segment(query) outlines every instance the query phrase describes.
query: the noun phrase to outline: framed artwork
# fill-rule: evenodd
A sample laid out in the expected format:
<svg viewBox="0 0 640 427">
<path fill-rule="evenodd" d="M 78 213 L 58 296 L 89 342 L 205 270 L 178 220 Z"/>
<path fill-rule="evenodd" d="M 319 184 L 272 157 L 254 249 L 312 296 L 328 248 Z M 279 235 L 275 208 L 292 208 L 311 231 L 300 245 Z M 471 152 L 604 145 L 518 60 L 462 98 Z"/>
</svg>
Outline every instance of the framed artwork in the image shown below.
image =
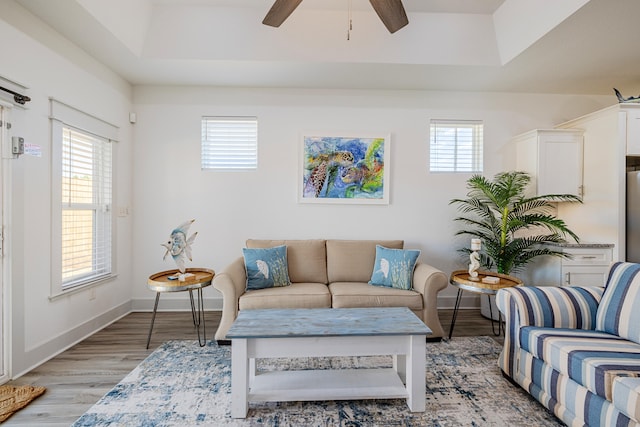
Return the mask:
<svg viewBox="0 0 640 427">
<path fill-rule="evenodd" d="M 347 134 L 305 133 L 302 138 L 302 151 L 299 199 L 300 203 L 338 203 L 361 204 L 389 204 L 389 178 L 390 134 Z"/>
</svg>

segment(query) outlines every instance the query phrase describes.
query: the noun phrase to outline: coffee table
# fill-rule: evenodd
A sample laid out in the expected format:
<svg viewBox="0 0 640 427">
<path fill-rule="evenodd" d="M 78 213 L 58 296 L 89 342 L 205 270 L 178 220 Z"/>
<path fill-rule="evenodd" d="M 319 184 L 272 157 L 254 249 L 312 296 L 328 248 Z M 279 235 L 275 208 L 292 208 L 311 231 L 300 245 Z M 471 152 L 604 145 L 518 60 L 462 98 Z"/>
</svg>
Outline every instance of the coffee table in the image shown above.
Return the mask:
<svg viewBox="0 0 640 427">
<path fill-rule="evenodd" d="M 433 332 L 408 308 L 327 308 L 323 309 L 288 309 L 242 310 L 226 336 L 232 343 L 232 403 L 231 414 L 234 419 L 247 417 L 249 402 L 340 400 L 394 398 L 405 398 L 411 412 L 425 412 L 425 337 Z M 255 360 L 261 358 L 293 357 L 352 356 L 368 356 L 373 355 L 393 355 L 393 367 L 369 369 L 308 370 L 256 372 Z"/>
</svg>

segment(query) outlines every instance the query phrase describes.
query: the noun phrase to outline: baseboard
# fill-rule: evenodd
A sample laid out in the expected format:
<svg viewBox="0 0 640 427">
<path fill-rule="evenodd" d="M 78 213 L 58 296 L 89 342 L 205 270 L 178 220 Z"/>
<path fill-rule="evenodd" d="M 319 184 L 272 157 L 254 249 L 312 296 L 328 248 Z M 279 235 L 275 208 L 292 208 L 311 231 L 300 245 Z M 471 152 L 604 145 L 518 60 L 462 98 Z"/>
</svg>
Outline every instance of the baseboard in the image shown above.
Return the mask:
<svg viewBox="0 0 640 427">
<path fill-rule="evenodd" d="M 176 295 L 169 293 L 162 293 L 158 305 L 158 311 L 187 311 L 191 309 L 190 302 L 187 293 L 180 293 Z M 131 300 L 131 311 L 138 312 L 153 311 L 153 307 L 155 302 L 155 294 L 150 294 L 150 297 L 140 298 L 135 298 Z M 460 303 L 460 309 L 480 309 L 480 300 L 477 294 L 465 292 Z M 221 297 L 204 297 L 204 304 L 205 310 L 221 311 L 223 307 L 223 301 Z M 456 296 L 438 296 L 438 309 L 454 309 Z"/>
<path fill-rule="evenodd" d="M 157 311 L 187 311 L 191 310 L 190 300 L 187 293 L 180 292 L 181 296 L 175 296 L 170 293 L 161 293 Z M 150 294 L 151 296 L 147 298 L 140 298 L 132 299 L 131 302 L 132 311 L 137 312 L 153 311 L 155 300 L 155 294 Z M 205 311 L 213 310 L 214 311 L 222 311 L 222 298 L 209 297 L 211 298 L 204 297 L 204 305 Z"/>
<path fill-rule="evenodd" d="M 481 306 L 480 299 L 480 295 L 470 292 L 463 292 L 459 308 L 462 309 L 479 309 Z M 444 295 L 446 296 L 440 295 L 438 298 L 438 309 L 455 309 L 456 295 Z"/>
<path fill-rule="evenodd" d="M 27 373 L 43 363 L 51 359 L 92 335 L 125 316 L 132 311 L 130 302 L 128 301 L 86 321 L 79 325 L 45 342 L 33 347 L 26 349 L 23 354 L 12 353 L 13 360 L 11 378 L 15 379 Z"/>
</svg>

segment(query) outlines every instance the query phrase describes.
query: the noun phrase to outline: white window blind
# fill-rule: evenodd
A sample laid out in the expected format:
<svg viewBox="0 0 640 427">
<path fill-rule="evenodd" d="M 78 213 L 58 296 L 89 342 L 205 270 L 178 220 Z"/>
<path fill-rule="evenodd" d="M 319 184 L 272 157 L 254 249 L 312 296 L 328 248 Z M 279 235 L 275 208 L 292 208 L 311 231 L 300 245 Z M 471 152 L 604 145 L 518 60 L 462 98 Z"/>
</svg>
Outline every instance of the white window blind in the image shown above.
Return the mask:
<svg viewBox="0 0 640 427">
<path fill-rule="evenodd" d="M 62 289 L 95 280 L 111 273 L 111 252 L 112 158 L 111 144 L 107 140 L 64 125 L 62 129 L 62 238 Z"/>
<path fill-rule="evenodd" d="M 483 125 L 482 121 L 431 120 L 430 129 L 430 172 L 450 172 L 481 173 L 483 169 Z"/>
<path fill-rule="evenodd" d="M 244 170 L 257 168 L 257 129 L 258 125 L 256 117 L 202 117 L 201 165 L 201 169 Z"/>
<path fill-rule="evenodd" d="M 111 278 L 115 275 L 115 265 L 113 255 L 114 218 L 112 214 L 113 184 L 116 142 L 118 135 L 118 127 L 57 100 L 50 98 L 51 135 L 52 221 L 51 299 L 97 282 Z"/>
</svg>

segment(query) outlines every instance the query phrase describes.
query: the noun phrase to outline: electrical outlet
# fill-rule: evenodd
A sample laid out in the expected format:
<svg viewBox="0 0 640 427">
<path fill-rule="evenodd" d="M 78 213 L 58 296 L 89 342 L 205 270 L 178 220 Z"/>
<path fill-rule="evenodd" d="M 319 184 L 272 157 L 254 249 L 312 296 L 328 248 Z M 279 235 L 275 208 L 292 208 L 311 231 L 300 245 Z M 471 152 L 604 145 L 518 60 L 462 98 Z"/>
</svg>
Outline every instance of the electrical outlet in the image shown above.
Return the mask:
<svg viewBox="0 0 640 427">
<path fill-rule="evenodd" d="M 96 292 L 95 288 L 91 288 L 89 291 L 89 299 L 90 301 L 95 300 L 96 296 Z"/>
<path fill-rule="evenodd" d="M 118 207 L 118 217 L 125 217 L 129 215 L 129 208 L 127 207 Z"/>
</svg>

